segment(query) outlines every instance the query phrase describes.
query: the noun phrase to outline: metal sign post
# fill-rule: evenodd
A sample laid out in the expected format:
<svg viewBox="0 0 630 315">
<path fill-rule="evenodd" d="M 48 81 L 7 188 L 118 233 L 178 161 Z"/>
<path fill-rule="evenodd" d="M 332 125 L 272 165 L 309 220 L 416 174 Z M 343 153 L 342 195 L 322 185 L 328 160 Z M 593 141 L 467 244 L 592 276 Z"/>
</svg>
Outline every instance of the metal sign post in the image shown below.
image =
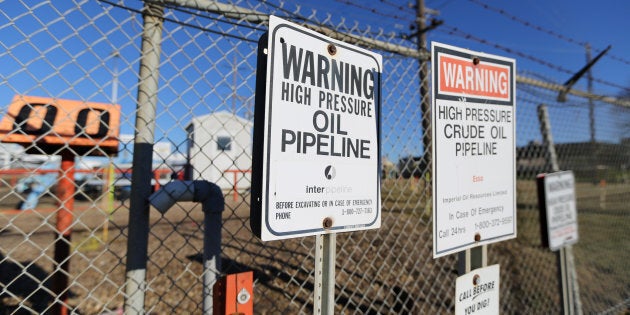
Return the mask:
<svg viewBox="0 0 630 315">
<path fill-rule="evenodd" d="M 458 253 L 458 274 L 462 275 L 470 272 L 475 269 L 481 268 L 487 266 L 487 245 L 481 245 L 483 246 L 474 247 Z"/>
<path fill-rule="evenodd" d="M 581 303 L 579 297 L 579 289 L 575 269 L 572 248 L 571 244 L 560 248 L 557 252 L 557 257 L 559 273 L 560 291 L 562 292 L 563 310 L 563 314 L 582 314 Z M 547 148 L 547 158 L 550 164 L 553 172 L 557 172 L 560 170 L 551 132 L 551 129 L 546 105 L 542 104 L 538 106 L 538 116 L 540 124 L 541 132 L 543 139 L 543 146 Z"/>
<path fill-rule="evenodd" d="M 499 299 L 498 288 L 492 296 L 473 303 L 468 300 L 471 291 L 478 289 L 478 284 L 460 280 L 478 275 L 471 275 L 472 270 L 485 270 L 487 265 L 487 245 L 516 237 L 516 174 L 515 131 L 516 105 L 515 60 L 433 42 L 431 47 L 432 63 L 432 119 L 433 221 L 433 258 L 458 253 L 458 283 L 467 288 L 457 299 L 456 312 L 460 314 L 469 314 L 476 309 L 482 309 L 486 312 L 498 312 Z M 500 269 L 497 264 L 492 273 L 492 287 L 498 283 Z"/>
<path fill-rule="evenodd" d="M 382 56 L 358 47 L 328 37 L 297 24 L 272 16 L 269 20 L 269 32 L 260 38 L 258 48 L 254 126 L 250 222 L 253 233 L 264 241 L 310 236 L 316 236 L 314 307 L 314 314 L 334 314 L 336 233 L 379 228 L 381 223 L 380 168 L 380 129 L 381 101 L 380 78 L 382 70 Z"/>
<path fill-rule="evenodd" d="M 335 280 L 336 243 L 336 233 L 316 235 L 315 268 L 315 279 L 314 302 L 314 314 L 334 314 L 335 298 L 334 300 Z"/>
</svg>

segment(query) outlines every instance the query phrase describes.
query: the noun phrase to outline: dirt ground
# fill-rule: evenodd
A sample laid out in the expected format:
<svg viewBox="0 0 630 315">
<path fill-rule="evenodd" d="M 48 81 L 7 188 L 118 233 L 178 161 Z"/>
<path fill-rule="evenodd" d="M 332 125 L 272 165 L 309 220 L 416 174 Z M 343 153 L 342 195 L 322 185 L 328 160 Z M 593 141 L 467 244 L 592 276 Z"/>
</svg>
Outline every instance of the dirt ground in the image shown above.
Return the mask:
<svg viewBox="0 0 630 315">
<path fill-rule="evenodd" d="M 449 313 L 453 311 L 452 294 L 456 276 L 457 255 L 432 260 L 430 212 L 426 204 L 426 186 L 418 182 L 396 188 L 398 184 L 384 183 L 382 226 L 380 230 L 337 235 L 336 313 L 378 314 L 383 313 Z M 314 280 L 314 237 L 262 243 L 250 232 L 248 196 L 232 201 L 232 195 L 226 195 L 226 209 L 223 213 L 222 244 L 222 275 L 253 270 L 255 281 L 254 299 L 257 314 L 291 314 L 312 312 Z M 111 207 L 103 200 L 76 200 L 69 264 L 69 308 L 79 314 L 113 314 L 123 309 L 124 301 L 129 209 L 128 201 L 118 201 Z M 163 216 L 153 208 L 150 212 L 151 225 L 148 248 L 146 311 L 153 314 L 200 313 L 202 301 L 203 214 L 199 205 L 194 203 L 178 203 Z M 37 211 L 0 210 L 0 281 L 12 295 L 0 296 L 0 314 L 22 313 L 27 305 L 33 313 L 39 313 L 55 300 L 49 289 L 54 271 L 54 245 L 57 238 L 55 198 L 44 198 Z M 502 284 L 501 291 L 505 312 L 543 313 L 557 308 L 555 256 L 539 246 L 537 214 L 530 205 L 520 205 L 519 213 L 519 239 L 489 246 L 491 263 L 501 263 Z M 617 246 L 627 246 L 628 224 L 618 225 L 626 212 L 622 188 L 612 186 L 607 195 L 605 211 L 594 209 L 601 206 L 601 193 L 589 187 L 582 187 L 585 214 L 580 221 L 585 233 L 595 233 L 604 226 L 621 238 L 609 247 L 595 241 L 586 241 L 575 249 L 580 268 L 577 273 L 591 284 L 581 294 L 597 310 L 603 310 L 627 297 L 628 274 L 617 260 L 605 263 L 598 259 L 587 259 L 586 253 L 596 253 L 598 258 L 618 252 Z M 0 191 L 5 197 L 0 203 L 6 207 L 18 198 Z M 520 194 L 529 194 L 530 183 L 519 183 Z"/>
<path fill-rule="evenodd" d="M 228 274 L 253 270 L 256 280 L 255 301 L 257 313 L 310 313 L 312 309 L 312 292 L 314 285 L 314 237 L 263 243 L 250 232 L 248 197 L 233 200 L 231 194 L 226 196 L 226 209 L 223 214 L 222 243 L 222 274 Z M 68 306 L 77 313 L 92 314 L 121 310 L 124 303 L 125 259 L 127 250 L 129 203 L 117 201 L 109 213 L 105 200 L 89 201 L 76 200 L 71 242 Z M 163 216 L 152 208 L 148 251 L 147 276 L 148 288 L 145 303 L 148 313 L 169 314 L 173 312 L 199 313 L 202 301 L 202 282 L 203 214 L 199 205 L 192 203 L 179 203 Z M 16 296 L 3 297 L 1 306 L 6 314 L 23 306 L 38 307 L 32 303 L 37 298 L 53 303 L 54 297 L 48 289 L 42 289 L 41 297 L 30 294 L 38 288 L 38 281 L 49 287 L 54 268 L 54 254 L 56 214 L 56 201 L 52 196 L 43 197 L 37 211 L 18 211 L 9 209 L 19 198 L 8 193 L 2 203 L 7 209 L 0 211 L 1 242 L 0 250 L 7 258 L 2 261 L 5 270 L 14 270 L 5 276 L 13 279 L 11 290 Z M 342 264 L 338 266 L 337 279 L 350 281 L 362 286 L 370 286 L 377 297 L 372 300 L 357 296 L 352 287 L 338 288 L 338 296 L 346 302 L 346 311 L 353 309 L 362 313 L 378 313 L 380 309 L 393 307 L 400 308 L 403 303 L 387 292 L 393 290 L 408 295 L 399 286 L 387 286 L 389 273 L 382 273 L 369 262 L 387 256 L 391 248 L 400 248 L 396 238 L 386 237 L 373 241 L 376 232 L 371 231 L 352 235 L 338 235 L 338 244 L 355 243 L 352 251 L 339 250 L 338 259 L 349 261 L 353 266 Z M 414 187 L 401 205 L 397 201 L 388 203 L 388 207 L 402 208 L 411 201 L 417 206 L 422 187 Z M 39 279 L 19 277 L 28 266 L 38 267 Z M 414 235 L 413 226 L 390 226 L 390 228 L 408 230 L 410 236 Z M 430 246 L 413 255 L 430 256 Z M 384 220 L 384 227 L 395 225 L 398 220 Z M 397 209 L 391 216 L 409 215 Z M 445 307 L 428 302 L 430 308 Z M 390 264 L 395 265 L 395 258 L 390 258 Z"/>
</svg>

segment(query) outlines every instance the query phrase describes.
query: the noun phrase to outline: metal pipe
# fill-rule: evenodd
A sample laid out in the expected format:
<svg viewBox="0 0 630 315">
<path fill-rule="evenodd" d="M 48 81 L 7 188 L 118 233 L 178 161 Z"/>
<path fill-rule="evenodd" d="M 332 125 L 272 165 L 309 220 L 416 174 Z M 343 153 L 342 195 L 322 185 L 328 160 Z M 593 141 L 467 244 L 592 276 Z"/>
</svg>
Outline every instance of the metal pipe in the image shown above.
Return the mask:
<svg viewBox="0 0 630 315">
<path fill-rule="evenodd" d="M 420 74 L 420 98 L 421 117 L 423 148 L 423 158 L 427 166 L 426 170 L 422 170 L 422 177 L 426 179 L 426 172 L 432 169 L 432 151 L 431 147 L 432 143 L 431 120 L 431 105 L 429 83 L 431 81 L 429 69 L 429 64 L 428 60 L 419 60 Z M 417 0 L 417 6 L 418 14 L 417 18 L 418 26 L 418 50 L 421 52 L 426 52 L 428 48 L 426 44 L 427 38 L 426 32 L 422 31 L 426 28 L 426 13 L 424 0 Z"/>
<path fill-rule="evenodd" d="M 133 157 L 129 222 L 129 234 L 127 241 L 126 291 L 125 310 L 126 314 L 144 314 L 144 304 L 146 285 L 146 272 L 149 226 L 149 207 L 148 198 L 151 194 L 152 160 L 158 88 L 159 69 L 163 24 L 163 6 L 150 3 L 145 3 L 143 14 L 144 24 L 143 29 L 137 100 L 137 108 Z"/>
<path fill-rule="evenodd" d="M 570 89 L 566 94 L 571 94 L 576 96 L 590 99 L 608 103 L 614 105 L 630 108 L 630 101 L 619 98 L 595 94 L 575 89 Z M 559 84 L 551 83 L 538 80 L 520 75 L 516 75 L 516 80 L 517 84 L 524 84 L 542 88 L 551 90 L 556 91 L 562 91 L 564 88 L 564 86 Z"/>
<path fill-rule="evenodd" d="M 204 268 L 203 277 L 203 314 L 213 314 L 213 294 L 212 289 L 217 280 L 217 276 L 221 268 L 221 261 L 220 257 L 221 249 L 221 244 L 222 212 L 224 209 L 224 197 L 220 187 L 207 181 L 174 181 L 167 184 L 150 196 L 149 201 L 155 208 L 163 214 L 177 202 L 182 201 L 191 201 L 201 203 L 204 214 L 203 263 Z"/>
<path fill-rule="evenodd" d="M 546 158 L 550 165 L 552 172 L 556 172 L 560 171 L 557 154 L 555 148 L 551 131 L 550 121 L 548 113 L 547 106 L 541 103 L 537 108 L 538 115 L 543 142 L 543 146 L 546 150 Z"/>
<path fill-rule="evenodd" d="M 64 150 L 61 154 L 62 158 L 61 163 L 61 174 L 57 189 L 57 195 L 61 203 L 57 213 L 56 228 L 57 236 L 54 247 L 54 253 L 55 269 L 52 277 L 53 281 L 53 291 L 57 297 L 51 313 L 56 314 L 64 315 L 68 314 L 67 300 L 68 298 L 68 288 L 69 262 L 74 203 L 74 196 L 76 189 L 74 180 L 75 166 L 75 155 L 69 150 Z"/>
</svg>

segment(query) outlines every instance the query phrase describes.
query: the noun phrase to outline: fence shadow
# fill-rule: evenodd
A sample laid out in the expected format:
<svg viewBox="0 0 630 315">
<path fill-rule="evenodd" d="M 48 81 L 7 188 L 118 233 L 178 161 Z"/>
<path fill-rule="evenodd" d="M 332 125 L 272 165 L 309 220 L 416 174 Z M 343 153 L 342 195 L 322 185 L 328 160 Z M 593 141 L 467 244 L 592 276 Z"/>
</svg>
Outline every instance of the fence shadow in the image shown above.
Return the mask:
<svg viewBox="0 0 630 315">
<path fill-rule="evenodd" d="M 55 300 L 51 290 L 50 274 L 42 268 L 30 261 L 25 261 L 17 263 L 4 256 L 4 254 L 0 252 L 0 314 L 33 314 L 33 312 L 40 314 L 48 314 L 47 307 Z M 4 304 L 7 297 L 16 297 L 22 301 L 16 305 L 13 303 Z"/>
</svg>

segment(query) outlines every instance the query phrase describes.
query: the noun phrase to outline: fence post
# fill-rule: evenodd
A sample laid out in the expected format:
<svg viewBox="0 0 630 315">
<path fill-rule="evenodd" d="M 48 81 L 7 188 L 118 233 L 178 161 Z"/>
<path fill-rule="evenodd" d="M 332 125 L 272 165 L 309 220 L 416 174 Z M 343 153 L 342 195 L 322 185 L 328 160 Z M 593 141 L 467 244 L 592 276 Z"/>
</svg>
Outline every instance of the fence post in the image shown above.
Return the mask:
<svg viewBox="0 0 630 315">
<path fill-rule="evenodd" d="M 575 268 L 574 259 L 571 244 L 560 248 L 557 252 L 557 258 L 559 273 L 560 292 L 562 293 L 562 310 L 563 314 L 582 314 L 581 303 L 579 297 L 579 290 Z M 547 151 L 547 159 L 551 165 L 552 172 L 560 171 L 557 155 L 553 141 L 548 113 L 546 105 L 540 104 L 537 109 L 541 132 L 543 139 L 543 146 Z"/>
<path fill-rule="evenodd" d="M 144 7 L 143 14 L 144 19 L 137 100 L 137 108 L 135 128 L 134 152 L 133 156 L 129 222 L 129 234 L 127 244 L 126 289 L 125 313 L 130 314 L 144 314 L 145 282 L 147 258 L 149 227 L 149 213 L 150 207 L 148 199 L 151 194 L 152 162 L 155 122 L 155 115 L 157 103 L 158 84 L 163 22 L 163 6 L 158 4 L 146 2 Z"/>
<path fill-rule="evenodd" d="M 420 67 L 420 80 L 421 114 L 423 137 L 423 147 L 424 151 L 423 156 L 427 163 L 427 171 L 431 169 L 430 161 L 432 161 L 431 152 L 431 145 L 432 141 L 431 136 L 431 108 L 429 83 L 430 81 L 428 65 L 428 60 L 419 59 Z M 418 46 L 421 54 L 427 50 L 426 39 L 426 20 L 425 22 L 426 9 L 424 4 L 424 0 L 417 0 L 418 20 Z M 424 176 L 426 170 L 422 170 L 422 175 Z"/>
</svg>

